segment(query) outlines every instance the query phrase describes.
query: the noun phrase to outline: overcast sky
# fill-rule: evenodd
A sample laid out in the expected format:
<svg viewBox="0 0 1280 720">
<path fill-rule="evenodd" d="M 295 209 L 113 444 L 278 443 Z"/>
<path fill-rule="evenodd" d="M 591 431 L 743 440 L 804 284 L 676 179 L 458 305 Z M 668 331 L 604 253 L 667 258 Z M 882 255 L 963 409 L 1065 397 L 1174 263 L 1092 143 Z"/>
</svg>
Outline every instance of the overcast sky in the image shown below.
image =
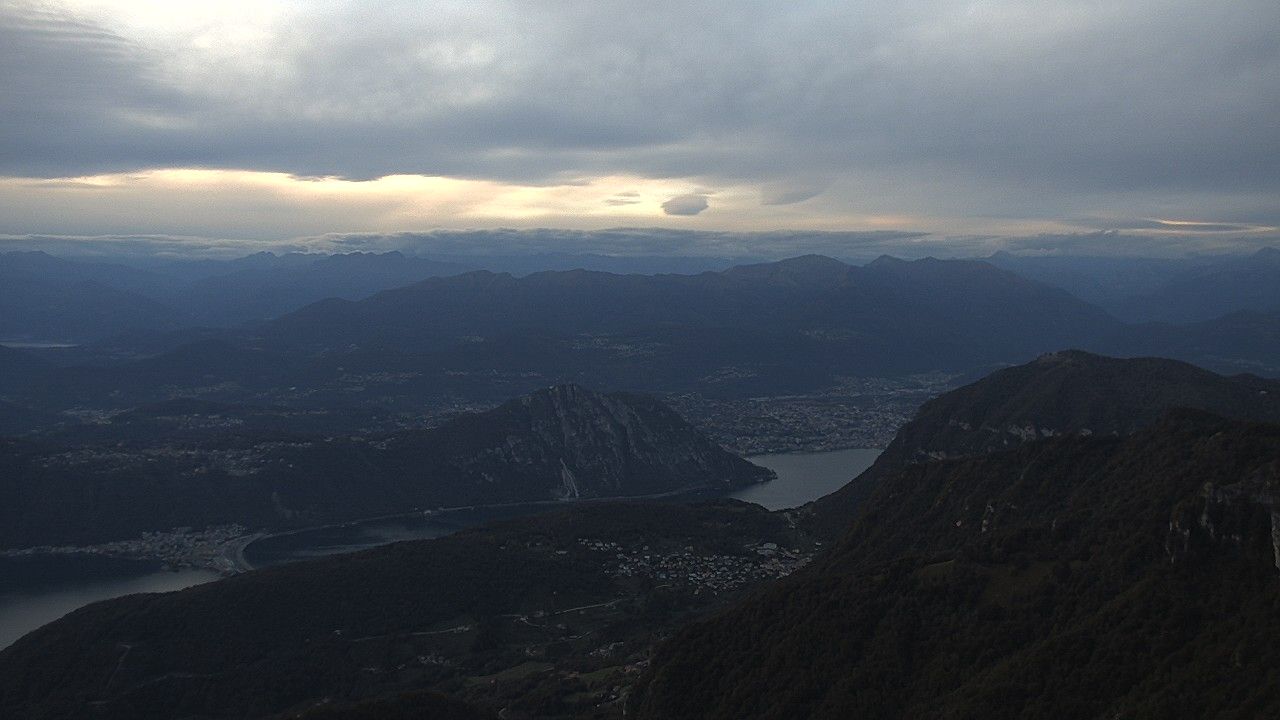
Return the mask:
<svg viewBox="0 0 1280 720">
<path fill-rule="evenodd" d="M 277 241 L 304 237 L 492 227 L 597 229 L 623 226 L 716 231 L 838 230 L 940 245 L 990 236 L 1136 237 L 1166 253 L 1274 243 L 1280 212 L 1280 7 L 1277 0 L 1048 2 L 607 2 L 317 2 L 226 1 L 215 3 L 0 0 L 0 234 L 189 236 Z"/>
</svg>

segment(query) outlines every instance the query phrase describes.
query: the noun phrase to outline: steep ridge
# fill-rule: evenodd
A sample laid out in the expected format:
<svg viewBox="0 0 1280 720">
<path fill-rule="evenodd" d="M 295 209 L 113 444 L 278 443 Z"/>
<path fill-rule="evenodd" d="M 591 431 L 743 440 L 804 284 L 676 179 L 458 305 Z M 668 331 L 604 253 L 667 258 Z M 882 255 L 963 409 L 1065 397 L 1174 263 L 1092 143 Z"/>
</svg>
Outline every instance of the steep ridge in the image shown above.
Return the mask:
<svg viewBox="0 0 1280 720">
<path fill-rule="evenodd" d="M 101 450 L 50 445 L 48 441 L 0 440 L 0 546 L 82 543 L 133 537 L 142 531 L 235 522 L 258 527 L 298 526 L 436 507 L 648 495 L 704 487 L 726 488 L 769 480 L 774 474 L 724 451 L 655 398 L 632 394 L 598 394 L 571 384 L 544 389 L 486 412 L 462 416 L 438 428 L 370 437 L 269 437 L 253 444 L 237 438 L 225 446 L 183 446 L 175 449 L 122 446 Z"/>
<path fill-rule="evenodd" d="M 827 534 L 839 534 L 854 516 L 857 504 L 870 493 L 878 481 L 912 463 L 946 458 L 977 455 L 1012 447 L 1022 443 L 1059 435 L 1125 435 L 1150 425 L 1168 409 L 1180 407 L 1197 408 L 1230 418 L 1280 422 L 1280 382 L 1245 375 L 1225 377 L 1182 362 L 1160 358 L 1117 359 L 1075 350 L 1046 354 L 1028 364 L 998 371 L 976 382 L 947 393 L 925 404 L 910 423 L 904 426 L 871 468 L 840 490 L 815 502 L 809 509 L 813 523 Z"/>
<path fill-rule="evenodd" d="M 1054 437 L 982 457 L 912 465 L 883 481 L 839 544 L 815 564 L 714 619 L 693 624 L 661 648 L 629 707 L 636 718 L 849 718 L 1270 717 L 1280 712 L 1274 672 L 1280 661 L 1280 505 L 1280 426 L 1229 421 L 1197 411 L 1174 411 L 1158 423 L 1129 437 Z"/>
</svg>

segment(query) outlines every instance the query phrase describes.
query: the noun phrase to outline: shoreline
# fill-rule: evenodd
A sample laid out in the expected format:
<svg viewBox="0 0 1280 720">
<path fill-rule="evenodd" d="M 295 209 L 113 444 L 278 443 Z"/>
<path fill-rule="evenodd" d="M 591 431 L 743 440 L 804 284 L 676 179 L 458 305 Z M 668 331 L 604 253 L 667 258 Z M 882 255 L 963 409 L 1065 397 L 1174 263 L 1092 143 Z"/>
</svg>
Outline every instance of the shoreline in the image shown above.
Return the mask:
<svg viewBox="0 0 1280 720">
<path fill-rule="evenodd" d="M 239 551 L 239 557 L 246 571 L 255 567 L 244 558 L 244 553 L 254 542 L 323 530 L 348 527 L 382 521 L 408 519 L 444 519 L 449 513 L 471 512 L 520 508 L 567 507 L 583 504 L 596 504 L 614 502 L 629 502 L 666 499 L 718 489 L 706 482 L 659 493 L 640 495 L 545 500 L 443 507 L 355 519 L 270 533 L 262 532 L 243 544 Z M 726 493 L 774 481 L 770 479 L 749 485 L 725 488 L 721 491 Z M 467 529 L 468 525 L 457 525 L 455 532 Z"/>
<path fill-rule="evenodd" d="M 0 557 L 44 556 L 74 554 L 93 555 L 131 560 L 160 562 L 171 568 L 189 568 L 210 570 L 229 576 L 258 569 L 247 557 L 249 547 L 258 541 L 330 529 L 341 528 L 382 521 L 413 519 L 434 519 L 448 525 L 449 514 L 523 508 L 535 509 L 615 502 L 634 502 L 660 500 L 711 492 L 724 496 L 749 488 L 767 485 L 777 479 L 770 479 L 742 486 L 721 487 L 707 483 L 700 483 L 658 493 L 620 496 L 552 499 L 502 503 L 463 505 L 414 510 L 346 520 L 278 531 L 263 529 L 253 532 L 241 527 L 239 533 L 229 537 L 224 534 L 214 542 L 194 543 L 180 553 L 152 551 L 144 545 L 148 536 L 181 537 L 195 541 L 213 531 L 235 526 L 219 526 L 185 532 L 145 533 L 142 540 L 120 541 L 91 546 L 45 546 L 0 550 Z M 880 448 L 851 447 L 819 450 L 798 449 L 781 452 L 766 452 L 744 457 L 749 461 L 753 458 L 802 455 L 815 455 L 852 450 L 884 450 Z M 454 523 L 454 532 L 466 529 L 472 525 Z"/>
</svg>

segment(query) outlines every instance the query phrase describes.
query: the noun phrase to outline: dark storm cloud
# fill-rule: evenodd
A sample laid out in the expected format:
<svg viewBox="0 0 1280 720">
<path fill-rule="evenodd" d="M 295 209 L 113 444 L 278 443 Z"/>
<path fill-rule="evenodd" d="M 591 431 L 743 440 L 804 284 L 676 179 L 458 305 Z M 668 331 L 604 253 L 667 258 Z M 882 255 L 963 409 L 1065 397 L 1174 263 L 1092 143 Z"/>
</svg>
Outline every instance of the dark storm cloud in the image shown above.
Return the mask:
<svg viewBox="0 0 1280 720">
<path fill-rule="evenodd" d="M 858 210 L 915 211 L 931 200 L 973 215 L 1056 217 L 1101 203 L 1144 205 L 1127 212 L 1157 216 L 1171 195 L 1199 216 L 1230 223 L 1273 212 L 1280 185 L 1280 55 L 1280 2 L 1256 0 L 1223 3 L 1116 0 L 1112 2 L 584 3 L 442 5 L 427 12 L 417 3 L 351 3 L 323 13 L 303 14 L 271 28 L 270 41 L 229 57 L 141 44 L 100 22 L 11 3 L 0 9 L 0 173 L 18 176 L 69 176 L 161 166 L 240 168 L 364 179 L 399 172 L 549 184 L 602 173 L 702 178 L 708 185 L 758 183 L 763 203 L 784 205 L 813 198 L 837 178 L 857 178 L 859 191 L 831 199 Z"/>
<path fill-rule="evenodd" d="M 140 47 L 103 27 L 49 11 L 23 10 L 4 4 L 0 13 L 0 171 L 11 175 L 40 176 L 76 175 L 106 167 L 134 169 L 164 160 L 148 144 L 156 131 L 138 125 L 156 124 L 199 108 L 187 104 L 185 93 L 160 83 Z"/>
</svg>

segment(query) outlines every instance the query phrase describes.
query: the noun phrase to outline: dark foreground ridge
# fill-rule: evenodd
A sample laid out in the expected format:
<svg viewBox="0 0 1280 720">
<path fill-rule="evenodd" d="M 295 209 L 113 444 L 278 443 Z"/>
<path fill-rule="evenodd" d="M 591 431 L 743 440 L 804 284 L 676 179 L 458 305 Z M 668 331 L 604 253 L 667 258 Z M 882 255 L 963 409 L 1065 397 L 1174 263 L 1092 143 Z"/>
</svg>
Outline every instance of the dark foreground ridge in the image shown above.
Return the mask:
<svg viewBox="0 0 1280 720">
<path fill-rule="evenodd" d="M 1068 437 L 1044 439 L 993 455 L 913 465 L 883 481 L 836 548 L 813 565 L 716 618 L 694 624 L 660 648 L 630 707 L 638 718 L 849 718 L 1274 717 L 1280 714 L 1280 688 L 1274 678 L 1280 663 L 1280 505 L 1280 426 L 1229 421 L 1197 411 L 1175 411 L 1153 426 L 1128 437 Z"/>
<path fill-rule="evenodd" d="M 646 665 L 653 643 L 692 618 L 699 617 L 804 564 L 815 550 L 782 516 L 736 500 L 697 505 L 582 504 L 553 515 L 528 518 L 435 540 L 399 543 L 364 552 L 259 570 L 172 594 L 130 596 L 85 607 L 22 638 L 0 654 L 0 717 L 33 720 L 60 718 L 126 719 L 307 717 L 472 717 L 435 697 L 394 699 L 408 692 L 436 691 L 508 718 L 620 718 L 626 690 Z M 349 707 L 375 697 L 391 700 Z"/>
<path fill-rule="evenodd" d="M 649 396 L 625 393 L 599 394 L 575 385 L 560 385 L 519 398 L 489 411 L 460 417 L 440 427 L 368 437 L 318 436 L 181 445 L 171 448 L 120 446 L 77 448 L 19 439 L 0 439 L 0 547 L 89 543 L 135 537 L 143 531 L 237 523 L 256 528 L 296 527 L 441 507 L 654 495 L 693 488 L 727 488 L 769 480 L 773 473 L 734 456 L 713 443 L 663 403 Z"/>
<path fill-rule="evenodd" d="M 927 402 L 867 471 L 840 490 L 812 504 L 810 520 L 817 530 L 836 537 L 856 515 L 857 506 L 885 477 L 914 463 L 941 459 L 974 456 L 1015 447 L 1026 442 L 1063 435 L 1122 436 L 1150 426 L 1172 408 L 1195 408 L 1233 419 L 1280 422 L 1280 382 L 1247 375 L 1223 376 L 1180 361 L 1158 358 L 1119 359 L 1071 350 L 1047 354 L 1027 364 L 1002 370 Z"/>
</svg>

